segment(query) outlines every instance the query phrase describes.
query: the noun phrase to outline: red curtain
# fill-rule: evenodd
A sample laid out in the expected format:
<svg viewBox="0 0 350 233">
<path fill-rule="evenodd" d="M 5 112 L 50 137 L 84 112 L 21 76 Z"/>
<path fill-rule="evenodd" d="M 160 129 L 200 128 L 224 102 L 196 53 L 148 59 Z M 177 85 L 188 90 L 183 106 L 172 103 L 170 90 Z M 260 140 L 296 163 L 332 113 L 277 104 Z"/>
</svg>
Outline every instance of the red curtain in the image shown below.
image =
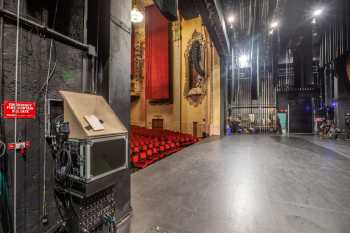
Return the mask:
<svg viewBox="0 0 350 233">
<path fill-rule="evenodd" d="M 146 55 L 145 59 L 146 65 L 146 98 L 152 100 L 164 100 L 169 99 L 170 95 L 169 90 L 169 39 L 168 20 L 164 17 L 156 6 L 152 5 L 153 6 L 146 7 L 145 14 L 146 46 Z"/>
</svg>

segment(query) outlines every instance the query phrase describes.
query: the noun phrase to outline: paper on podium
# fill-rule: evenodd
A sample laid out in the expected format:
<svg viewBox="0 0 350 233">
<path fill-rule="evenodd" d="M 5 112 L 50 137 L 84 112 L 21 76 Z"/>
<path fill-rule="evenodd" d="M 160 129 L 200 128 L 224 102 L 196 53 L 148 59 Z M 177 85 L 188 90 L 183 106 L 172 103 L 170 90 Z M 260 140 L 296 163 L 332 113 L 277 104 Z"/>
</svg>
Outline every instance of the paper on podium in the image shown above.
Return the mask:
<svg viewBox="0 0 350 233">
<path fill-rule="evenodd" d="M 92 130 L 97 131 L 104 130 L 104 127 L 98 118 L 94 115 L 90 115 L 88 116 L 84 116 L 85 119 L 89 124 L 92 128 Z"/>
<path fill-rule="evenodd" d="M 64 120 L 70 124 L 70 133 L 69 138 L 74 139 L 81 139 L 98 138 L 107 136 L 124 135 L 128 133 L 126 128 L 104 98 L 101 96 L 89 94 L 79 93 L 64 91 L 60 91 L 60 93 L 64 99 Z"/>
</svg>

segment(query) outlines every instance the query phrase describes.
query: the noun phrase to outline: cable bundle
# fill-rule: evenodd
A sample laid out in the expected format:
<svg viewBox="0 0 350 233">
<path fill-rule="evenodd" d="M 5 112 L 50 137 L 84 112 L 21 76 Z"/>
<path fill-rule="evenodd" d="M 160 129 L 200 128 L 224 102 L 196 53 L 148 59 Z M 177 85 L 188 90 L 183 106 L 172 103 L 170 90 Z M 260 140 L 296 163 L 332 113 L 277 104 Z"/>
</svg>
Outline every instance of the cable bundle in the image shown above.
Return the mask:
<svg viewBox="0 0 350 233">
<path fill-rule="evenodd" d="M 11 227 L 11 216 L 9 204 L 9 194 L 7 182 L 6 172 L 3 165 L 5 162 L 6 149 L 6 145 L 4 142 L 0 141 L 0 233 L 8 233 L 12 232 Z"/>
</svg>

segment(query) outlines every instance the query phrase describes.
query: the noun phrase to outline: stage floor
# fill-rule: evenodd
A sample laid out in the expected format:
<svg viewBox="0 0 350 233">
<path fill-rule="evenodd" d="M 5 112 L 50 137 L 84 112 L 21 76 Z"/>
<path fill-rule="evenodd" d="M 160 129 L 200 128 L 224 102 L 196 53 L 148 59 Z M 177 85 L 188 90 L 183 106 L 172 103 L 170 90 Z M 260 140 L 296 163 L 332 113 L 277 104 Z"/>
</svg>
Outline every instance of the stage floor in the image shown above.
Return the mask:
<svg viewBox="0 0 350 233">
<path fill-rule="evenodd" d="M 323 141 L 312 136 L 293 136 L 289 138 L 276 136 L 238 135 L 221 138 L 212 138 L 187 148 L 143 170 L 138 171 L 132 175 L 132 199 L 133 215 L 127 231 L 132 233 L 280 233 L 348 233 L 350 228 L 350 155 L 350 142 Z"/>
</svg>

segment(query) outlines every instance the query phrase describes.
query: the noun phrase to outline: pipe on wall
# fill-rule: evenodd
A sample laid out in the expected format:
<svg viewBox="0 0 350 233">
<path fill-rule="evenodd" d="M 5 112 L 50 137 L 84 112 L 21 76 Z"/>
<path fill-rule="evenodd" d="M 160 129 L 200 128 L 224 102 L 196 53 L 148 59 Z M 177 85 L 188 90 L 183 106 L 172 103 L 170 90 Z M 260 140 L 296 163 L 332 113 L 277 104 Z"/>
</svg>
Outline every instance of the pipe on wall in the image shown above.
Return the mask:
<svg viewBox="0 0 350 233">
<path fill-rule="evenodd" d="M 27 19 L 21 16 L 17 18 L 16 14 L 10 11 L 3 8 L 0 8 L 0 16 L 5 18 L 11 21 L 16 24 L 19 18 L 19 22 L 24 28 L 33 28 L 37 29 L 41 33 L 51 38 L 84 51 L 88 51 L 89 49 L 89 45 L 76 40 L 69 37 L 52 29 L 38 23 L 29 19 Z"/>
</svg>

